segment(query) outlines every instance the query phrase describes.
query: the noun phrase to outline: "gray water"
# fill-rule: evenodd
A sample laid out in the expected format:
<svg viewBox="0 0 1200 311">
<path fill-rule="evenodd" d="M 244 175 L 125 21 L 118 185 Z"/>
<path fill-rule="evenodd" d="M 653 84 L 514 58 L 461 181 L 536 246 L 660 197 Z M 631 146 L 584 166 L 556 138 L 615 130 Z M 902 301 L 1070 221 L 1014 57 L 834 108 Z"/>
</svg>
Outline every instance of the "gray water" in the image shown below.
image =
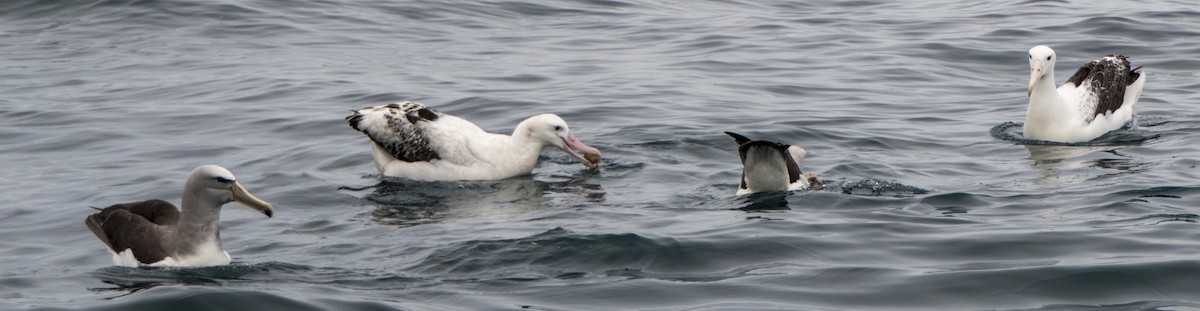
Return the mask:
<svg viewBox="0 0 1200 311">
<path fill-rule="evenodd" d="M 135 308 L 183 310 L 423 310 L 510 309 L 560 310 L 887 309 L 1200 310 L 1200 187 L 1196 168 L 1200 154 L 1200 11 L 1189 1 L 639 1 L 581 0 L 515 1 L 8 1 L 0 2 L 0 158 L 0 309 L 130 310 Z M 350 109 L 414 99 L 498 133 L 509 131 L 523 118 L 542 112 L 561 114 L 583 141 L 605 152 L 601 168 L 590 171 L 560 151 L 548 149 L 531 175 L 492 182 L 419 182 L 382 178 L 372 164 L 368 139 L 343 121 Z M 82 223 L 93 207 L 157 198 L 177 203 L 187 172 L 204 163 L 230 168 L 248 189 L 278 208 L 274 220 L 232 203 L 222 213 L 222 239 L 233 265 L 199 269 L 135 269 L 114 267 L 103 246 Z M 1036 145 L 1020 139 L 1028 79 L 1027 49 L 1041 43 L 1057 49 L 1059 83 L 1080 64 L 1107 54 L 1123 53 L 1150 75 L 1138 106 L 1140 129 L 1117 131 L 1089 145 Z M 741 164 L 723 130 L 803 146 L 810 152 L 806 169 L 831 181 L 824 189 L 735 197 Z"/>
</svg>

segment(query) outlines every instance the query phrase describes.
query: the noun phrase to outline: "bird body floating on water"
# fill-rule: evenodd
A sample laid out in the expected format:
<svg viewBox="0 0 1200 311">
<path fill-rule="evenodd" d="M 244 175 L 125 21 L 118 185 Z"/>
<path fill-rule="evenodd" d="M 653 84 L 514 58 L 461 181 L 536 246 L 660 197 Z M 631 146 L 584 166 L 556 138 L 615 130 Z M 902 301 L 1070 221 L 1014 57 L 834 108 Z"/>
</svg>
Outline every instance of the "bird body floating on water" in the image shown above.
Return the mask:
<svg viewBox="0 0 1200 311">
<path fill-rule="evenodd" d="M 1054 69 L 1057 58 L 1053 50 L 1045 46 L 1038 46 L 1028 50 L 1031 73 L 1028 89 L 1029 103 L 1023 130 L 1024 137 L 1028 139 L 1068 143 L 1089 141 L 1111 131 L 1116 130 L 1131 122 L 1131 127 L 1136 129 L 1136 115 L 1134 109 L 1146 81 L 1146 74 L 1138 71 L 1141 67 L 1131 69 L 1129 61 L 1122 55 L 1111 55 L 1089 62 L 1076 71 L 1062 86 L 1054 87 Z"/>
<path fill-rule="evenodd" d="M 346 119 L 351 127 L 367 135 L 372 141 L 372 155 L 377 168 L 382 175 L 417 180 L 497 180 L 530 173 L 536 164 L 541 150 L 548 145 L 561 149 L 590 168 L 596 167 L 601 159 L 600 151 L 583 143 L 576 137 L 563 119 L 553 114 L 541 114 L 526 119 L 518 124 L 511 135 L 490 134 L 468 120 L 439 112 L 418 102 L 406 101 L 357 110 Z"/>
<path fill-rule="evenodd" d="M 184 187 L 180 209 L 162 199 L 113 205 L 87 217 L 84 224 L 106 245 L 116 265 L 135 267 L 144 265 L 157 266 L 193 267 L 223 265 L 232 262 L 229 254 L 222 249 L 219 237 L 219 219 L 221 206 L 234 200 L 271 218 L 275 212 L 272 205 L 256 197 L 247 191 L 227 169 L 213 165 L 204 165 L 192 171 Z"/>
<path fill-rule="evenodd" d="M 741 195 L 759 192 L 801 190 L 814 186 L 821 186 L 825 182 L 811 173 L 806 174 L 802 172 L 807 151 L 800 147 L 763 140 L 752 140 L 742 135 L 730 132 L 724 132 L 738 144 L 738 150 L 743 166 L 743 170 L 737 194 Z"/>
</svg>

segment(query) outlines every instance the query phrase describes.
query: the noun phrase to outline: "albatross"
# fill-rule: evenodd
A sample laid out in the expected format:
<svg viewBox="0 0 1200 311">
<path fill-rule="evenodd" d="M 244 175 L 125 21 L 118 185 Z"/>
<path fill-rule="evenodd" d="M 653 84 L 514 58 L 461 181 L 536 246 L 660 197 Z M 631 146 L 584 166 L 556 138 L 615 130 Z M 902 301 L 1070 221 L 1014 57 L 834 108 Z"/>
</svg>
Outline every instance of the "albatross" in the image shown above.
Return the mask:
<svg viewBox="0 0 1200 311">
<path fill-rule="evenodd" d="M 800 147 L 763 140 L 752 140 L 742 135 L 731 132 L 725 132 L 738 146 L 739 153 L 743 166 L 743 171 L 737 195 L 768 191 L 801 190 L 806 189 L 812 186 L 821 186 L 825 182 L 811 173 L 803 174 L 804 161 L 807 151 Z"/>
<path fill-rule="evenodd" d="M 221 208 L 225 203 L 236 201 L 269 217 L 273 216 L 274 210 L 271 205 L 248 192 L 227 169 L 213 165 L 204 165 L 192 171 L 184 187 L 181 210 L 163 200 L 151 200 L 113 205 L 87 217 L 85 224 L 107 247 L 116 265 L 134 267 L 145 265 L 156 266 L 193 267 L 223 265 L 231 263 L 231 256 L 221 248 L 218 220 Z"/>
<path fill-rule="evenodd" d="M 404 101 L 386 105 L 363 108 L 345 118 L 351 127 L 367 135 L 372 142 L 373 158 L 377 169 L 382 175 L 417 180 L 497 180 L 531 173 L 544 146 L 555 146 L 591 168 L 596 167 L 601 158 L 600 151 L 585 144 L 576 137 L 563 119 L 553 114 L 541 114 L 530 117 L 519 123 L 511 135 L 489 133 L 467 120 L 440 112 L 414 101 Z"/>
<path fill-rule="evenodd" d="M 1026 120 L 1023 129 L 1024 136 L 1028 139 L 1068 143 L 1090 141 L 1108 132 L 1119 129 L 1132 120 L 1131 127 L 1136 128 L 1136 114 L 1134 110 L 1146 80 L 1146 74 L 1137 71 L 1142 67 L 1132 68 L 1124 55 L 1110 55 L 1083 65 L 1062 86 L 1054 87 L 1054 69 L 1057 58 L 1054 51 L 1046 46 L 1037 46 L 1029 50 L 1029 61 L 1031 72 L 1028 90 L 1029 101 Z"/>
</svg>

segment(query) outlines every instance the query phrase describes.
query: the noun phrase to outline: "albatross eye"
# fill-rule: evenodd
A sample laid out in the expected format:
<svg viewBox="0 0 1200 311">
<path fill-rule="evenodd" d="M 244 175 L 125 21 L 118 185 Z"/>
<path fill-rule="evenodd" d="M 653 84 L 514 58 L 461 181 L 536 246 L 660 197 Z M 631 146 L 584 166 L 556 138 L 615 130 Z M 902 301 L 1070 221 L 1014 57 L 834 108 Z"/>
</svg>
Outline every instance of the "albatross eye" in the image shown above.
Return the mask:
<svg viewBox="0 0 1200 311">
<path fill-rule="evenodd" d="M 1050 60 L 1052 57 L 1053 56 L 1047 56 L 1046 60 Z"/>
<path fill-rule="evenodd" d="M 562 130 L 562 126 L 555 126 L 554 129 L 556 131 L 560 131 Z"/>
<path fill-rule="evenodd" d="M 224 183 L 229 183 L 233 181 L 233 180 L 222 177 L 215 177 L 215 179 L 217 182 Z"/>
<path fill-rule="evenodd" d="M 1029 55 L 1029 58 L 1032 59 L 1032 55 Z"/>
</svg>

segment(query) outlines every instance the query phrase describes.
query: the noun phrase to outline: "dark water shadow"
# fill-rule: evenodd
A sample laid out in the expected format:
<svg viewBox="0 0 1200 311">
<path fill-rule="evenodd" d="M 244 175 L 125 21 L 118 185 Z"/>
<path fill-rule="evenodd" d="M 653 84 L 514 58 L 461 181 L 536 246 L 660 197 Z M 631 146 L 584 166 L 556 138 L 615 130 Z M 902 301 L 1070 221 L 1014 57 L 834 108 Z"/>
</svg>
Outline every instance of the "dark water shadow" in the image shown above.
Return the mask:
<svg viewBox="0 0 1200 311">
<path fill-rule="evenodd" d="M 991 128 L 989 132 L 993 138 L 1011 142 L 1019 145 L 1034 146 L 1070 146 L 1074 147 L 1097 146 L 1104 146 L 1111 147 L 1139 145 L 1147 141 L 1158 138 L 1162 135 L 1157 133 L 1139 129 L 1131 129 L 1128 127 L 1124 127 L 1118 130 L 1109 132 L 1097 138 L 1087 142 L 1067 143 L 1027 139 L 1023 137 L 1023 123 L 1013 122 L 1005 122 Z M 1143 125 L 1143 127 L 1151 126 L 1155 126 L 1155 123 L 1150 125 Z"/>
<path fill-rule="evenodd" d="M 772 211 L 791 210 L 788 205 L 788 198 L 794 191 L 772 191 L 770 192 L 763 192 L 755 193 L 739 196 L 738 201 L 739 207 L 734 209 L 751 212 Z"/>
<path fill-rule="evenodd" d="M 248 274 L 266 271 L 264 267 L 256 265 L 231 264 L 221 266 L 190 268 L 164 267 L 130 267 L 112 266 L 99 269 L 90 274 L 104 283 L 113 285 L 113 287 L 106 287 L 88 288 L 91 292 L 123 292 L 123 294 L 105 299 L 113 299 L 126 296 L 162 285 L 220 286 L 229 281 L 241 279 Z"/>
<path fill-rule="evenodd" d="M 581 173 L 553 181 L 534 180 L 530 175 L 495 181 L 417 181 L 384 176 L 377 185 L 361 189 L 342 189 L 360 191 L 372 190 L 362 197 L 377 206 L 372 212 L 372 219 L 378 223 L 404 227 L 469 218 L 514 215 L 555 206 L 562 201 L 577 201 L 593 203 L 603 202 L 605 193 L 600 185 L 587 182 L 586 176 Z"/>
<path fill-rule="evenodd" d="M 137 268 L 112 266 L 99 269 L 89 273 L 102 282 L 114 286 L 89 288 L 89 291 L 100 293 L 119 293 L 104 300 L 117 299 L 162 286 L 185 286 L 222 287 L 244 283 L 297 283 L 314 284 L 355 290 L 400 289 L 416 286 L 429 282 L 429 280 L 402 276 L 375 270 L 346 268 L 342 267 L 318 267 L 272 261 L 263 263 L 249 264 L 235 263 L 221 266 L 188 268 L 176 267 L 141 267 Z"/>
<path fill-rule="evenodd" d="M 735 210 L 751 212 L 764 212 L 792 210 L 789 201 L 795 200 L 802 205 L 810 198 L 803 197 L 808 194 L 823 193 L 838 193 L 861 197 L 882 197 L 907 198 L 931 193 L 931 191 L 923 188 L 903 184 L 898 182 L 874 179 L 862 179 L 864 180 L 838 181 L 825 181 L 824 185 L 803 190 L 787 191 L 763 192 L 737 196 L 733 199 L 736 206 Z M 763 217 L 751 217 L 755 219 L 768 219 Z"/>
<path fill-rule="evenodd" d="M 592 273 L 631 266 L 644 266 L 655 261 L 649 254 L 656 254 L 679 244 L 673 238 L 654 238 L 631 233 L 585 234 L 557 227 L 546 231 L 522 238 L 465 241 L 437 249 L 421 262 L 410 267 L 415 273 L 443 278 L 463 278 L 474 280 L 498 277 L 516 281 L 512 275 L 520 275 L 520 280 L 541 279 L 566 276 L 577 273 Z"/>
<path fill-rule="evenodd" d="M 252 265 L 234 264 L 223 266 L 196 268 L 143 268 L 111 267 L 99 269 L 91 274 L 106 283 L 117 286 L 110 288 L 90 288 L 95 292 L 117 292 L 121 295 L 103 298 L 109 302 L 89 306 L 86 310 L 398 310 L 393 307 L 377 302 L 346 301 L 325 298 L 299 300 L 269 293 L 261 290 L 243 290 L 223 287 L 229 283 L 240 282 L 251 282 L 269 284 L 307 283 L 360 290 L 405 288 L 426 280 L 391 276 L 381 276 L 350 269 L 338 268 L 322 268 L 276 262 L 268 262 Z M 136 294 L 136 298 L 118 299 Z M 406 285 L 398 287 L 391 283 L 402 283 Z"/>
</svg>

